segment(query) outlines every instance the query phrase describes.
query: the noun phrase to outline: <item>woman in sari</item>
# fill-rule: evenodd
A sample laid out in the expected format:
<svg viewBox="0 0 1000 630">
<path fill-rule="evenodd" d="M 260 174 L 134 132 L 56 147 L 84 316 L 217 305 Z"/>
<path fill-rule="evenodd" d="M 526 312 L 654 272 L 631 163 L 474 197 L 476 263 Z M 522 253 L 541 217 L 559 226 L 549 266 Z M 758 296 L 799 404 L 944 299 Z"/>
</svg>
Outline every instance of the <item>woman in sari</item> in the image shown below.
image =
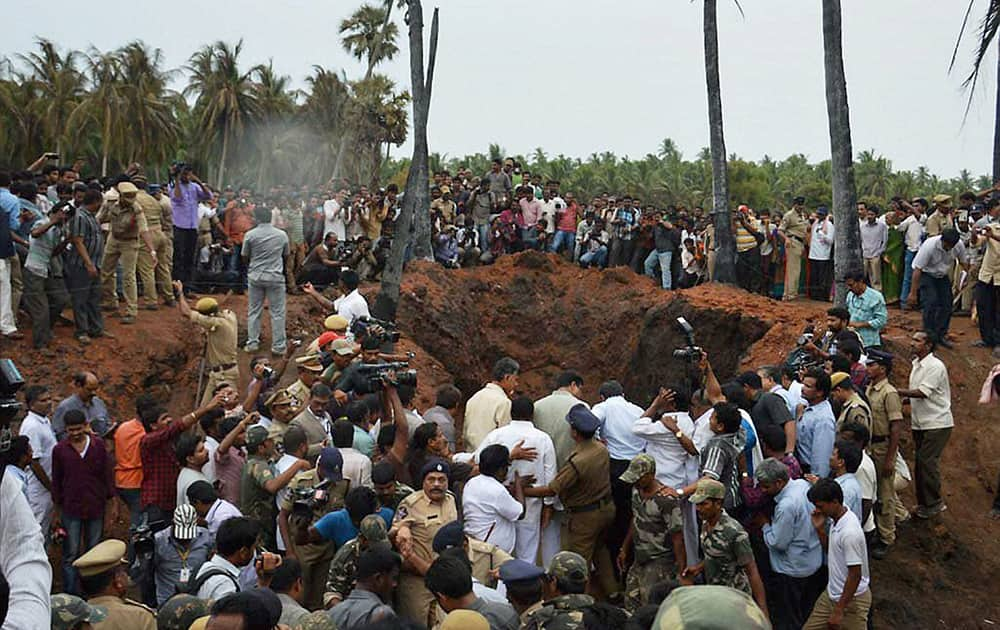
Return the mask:
<svg viewBox="0 0 1000 630">
<path fill-rule="evenodd" d="M 887 243 L 882 260 L 882 291 L 887 305 L 894 305 L 899 303 L 901 290 L 905 247 L 903 234 L 894 228 L 901 218 L 896 204 L 893 202 L 891 208 L 885 215 L 886 222 L 889 226 Z"/>
</svg>

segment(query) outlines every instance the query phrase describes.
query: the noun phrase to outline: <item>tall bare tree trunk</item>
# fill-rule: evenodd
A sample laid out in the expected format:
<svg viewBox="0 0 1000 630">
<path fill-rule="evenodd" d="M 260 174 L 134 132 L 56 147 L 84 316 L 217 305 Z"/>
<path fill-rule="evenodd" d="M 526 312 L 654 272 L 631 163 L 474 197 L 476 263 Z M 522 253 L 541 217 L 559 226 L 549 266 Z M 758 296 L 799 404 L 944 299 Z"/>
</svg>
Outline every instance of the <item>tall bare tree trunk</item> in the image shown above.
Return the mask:
<svg viewBox="0 0 1000 630">
<path fill-rule="evenodd" d="M 217 186 L 222 187 L 225 185 L 224 180 L 225 166 L 227 155 L 229 135 L 229 123 L 228 120 L 224 123 L 223 132 L 223 141 L 217 177 Z"/>
<path fill-rule="evenodd" d="M 101 175 L 104 178 L 107 174 L 108 164 L 109 158 L 111 118 L 110 113 L 110 108 L 106 106 L 103 126 L 102 141 L 102 152 Z"/>
<path fill-rule="evenodd" d="M 717 14 L 717 0 L 704 0 L 704 48 L 710 134 L 710 148 L 712 169 L 713 206 L 712 213 L 716 244 L 716 254 L 713 280 L 724 283 L 735 283 L 736 247 L 729 206 L 727 162 L 725 144 L 719 68 Z"/>
<path fill-rule="evenodd" d="M 413 154 L 407 178 L 401 211 L 395 226 L 395 235 L 382 277 L 381 287 L 372 310 L 377 318 L 394 320 L 398 306 L 401 280 L 406 250 L 411 242 L 411 229 L 417 216 L 428 213 L 429 197 L 428 155 L 426 133 L 427 117 L 429 109 L 429 91 L 425 82 L 422 31 L 422 6 L 420 0 L 408 0 L 407 22 L 409 29 L 411 84 L 411 92 L 413 97 L 414 131 L 414 141 Z M 413 253 L 415 257 L 423 257 L 420 252 L 431 250 L 428 237 L 425 251 L 419 241 L 413 243 Z"/>
<path fill-rule="evenodd" d="M 429 183 L 430 179 L 427 134 L 427 124 L 431 99 L 432 84 L 438 37 L 438 9 L 435 8 L 432 19 L 427 71 L 421 92 L 421 100 L 414 100 L 414 136 L 415 144 L 420 144 L 420 151 L 418 155 L 415 146 L 414 161 L 419 179 L 414 183 L 417 203 L 414 219 L 415 223 L 413 249 L 414 258 L 420 259 L 433 260 L 431 237 L 432 228 L 429 207 Z"/>
<path fill-rule="evenodd" d="M 841 8 L 841 0 L 823 0 L 823 22 L 825 82 L 832 164 L 833 210 L 835 233 L 834 256 L 834 273 L 836 284 L 835 302 L 842 305 L 846 300 L 846 289 L 844 279 L 849 272 L 862 270 L 860 227 L 856 212 L 857 195 L 854 174 L 853 157 L 847 89 L 843 63 Z"/>
</svg>

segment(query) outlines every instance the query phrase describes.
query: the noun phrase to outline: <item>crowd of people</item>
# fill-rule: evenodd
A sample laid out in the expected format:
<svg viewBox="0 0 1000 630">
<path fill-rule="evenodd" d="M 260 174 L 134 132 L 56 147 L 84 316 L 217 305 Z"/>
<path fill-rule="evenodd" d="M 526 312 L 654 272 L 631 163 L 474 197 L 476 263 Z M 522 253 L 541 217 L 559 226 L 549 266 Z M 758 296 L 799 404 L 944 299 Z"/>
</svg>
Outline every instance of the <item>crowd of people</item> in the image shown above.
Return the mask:
<svg viewBox="0 0 1000 630">
<path fill-rule="evenodd" d="M 134 417 L 114 417 L 103 399 L 100 375 L 82 365 L 65 400 L 46 384 L 27 383 L 21 401 L 1 401 L 0 568 L 10 587 L 5 628 L 366 628 L 543 629 L 684 627 L 867 628 L 873 589 L 868 560 L 889 558 L 899 523 L 933 518 L 945 511 L 939 464 L 954 424 L 947 366 L 933 353 L 947 338 L 950 314 L 973 281 L 983 346 L 998 347 L 997 293 L 1000 289 L 1000 211 L 989 190 L 953 220 L 950 199 L 936 196 L 934 213 L 923 200 L 896 200 L 889 214 L 859 206 L 865 269 L 847 276 L 847 306 L 825 310 L 826 327 L 805 333 L 785 362 L 718 379 L 707 354 L 697 351 L 687 375 L 663 386 L 644 410 L 611 374 L 588 402 L 580 372 L 562 371 L 550 392 L 524 391 L 516 358 L 498 359 L 486 384 L 468 397 L 452 383 L 437 386 L 433 407 L 417 408 L 415 375 L 393 351 L 391 324 L 372 319 L 359 285 L 380 275 L 398 206 L 398 191 L 274 189 L 258 199 L 250 190 L 211 189 L 187 165 L 177 164 L 167 185 L 151 184 L 138 166 L 115 178 L 82 182 L 71 167 L 0 176 L 0 327 L 8 338 L 20 337 L 14 316 L 23 308 L 35 348 L 44 353 L 69 304 L 79 344 L 107 335 L 105 312 L 131 325 L 143 310 L 171 309 L 156 316 L 182 318 L 206 337 L 203 376 L 195 408 L 181 417 L 148 391 L 130 401 Z M 630 266 L 668 288 L 696 285 L 712 276 L 714 237 L 700 209 L 659 211 L 632 197 L 599 196 L 584 208 L 558 185 L 499 160 L 485 175 L 435 173 L 431 207 L 436 258 L 445 265 L 481 264 L 525 248 L 548 249 L 587 266 Z M 794 299 L 801 283 L 816 300 L 831 296 L 833 225 L 822 207 L 809 217 L 800 198 L 779 222 L 743 206 L 734 216 L 740 282 L 749 290 Z M 897 390 L 888 378 L 900 362 L 881 343 L 892 295 L 893 235 L 907 246 L 902 302 L 923 308 L 925 330 L 912 335 L 908 386 Z M 322 333 L 313 339 L 289 339 L 284 324 L 286 293 L 306 293 L 323 308 Z M 239 346 L 241 319 L 214 290 L 247 291 L 246 343 Z M 914 448 L 913 473 L 899 451 L 907 400 Z M 106 524 L 120 509 L 128 512 L 129 536 L 105 538 Z M 983 386 L 983 403 L 1000 400 L 1000 367 Z M 261 353 L 264 304 L 271 318 L 270 353 Z M 908 511 L 897 493 L 913 482 L 918 504 Z M 61 551 L 54 573 L 48 554 L 57 545 Z"/>
</svg>

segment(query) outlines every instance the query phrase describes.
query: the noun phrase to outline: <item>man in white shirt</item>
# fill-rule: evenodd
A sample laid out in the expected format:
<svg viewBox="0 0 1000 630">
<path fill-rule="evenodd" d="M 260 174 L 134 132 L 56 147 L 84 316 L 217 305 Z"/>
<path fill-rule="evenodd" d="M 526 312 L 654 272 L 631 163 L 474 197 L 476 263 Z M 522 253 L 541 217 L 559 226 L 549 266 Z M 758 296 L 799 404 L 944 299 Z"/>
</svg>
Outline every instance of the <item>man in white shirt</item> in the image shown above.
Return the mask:
<svg viewBox="0 0 1000 630">
<path fill-rule="evenodd" d="M 28 411 L 20 427 L 20 434 L 28 437 L 33 456 L 27 477 L 27 499 L 34 515 L 40 526 L 45 537 L 49 535 L 52 521 L 53 503 L 51 493 L 52 453 L 57 441 L 48 416 L 52 408 L 52 401 L 48 388 L 43 386 L 30 386 L 25 393 L 25 400 Z"/>
<path fill-rule="evenodd" d="M 4 628 L 48 628 L 51 623 L 49 594 L 52 582 L 52 571 L 45 549 L 45 540 L 22 490 L 22 485 L 12 474 L 4 474 L 0 486 L 0 570 L 11 586 Z M 4 426 L 3 432 L 10 431 Z"/>
<path fill-rule="evenodd" d="M 324 228 L 323 236 L 332 233 L 337 235 L 338 240 L 344 241 L 346 237 L 347 214 L 349 209 L 345 206 L 346 190 L 339 190 L 336 194 L 333 199 L 329 199 L 323 202 Z"/>
<path fill-rule="evenodd" d="M 812 224 L 809 244 L 809 260 L 810 280 L 808 290 L 810 299 L 821 301 L 829 301 L 833 274 L 833 267 L 832 252 L 835 236 L 835 227 L 828 217 L 829 210 L 822 206 L 817 209 L 817 218 Z"/>
<path fill-rule="evenodd" d="M 951 408 L 951 396 L 948 372 L 944 363 L 933 354 L 935 344 L 924 331 L 912 334 L 910 346 L 914 354 L 913 365 L 909 378 L 909 388 L 898 390 L 900 397 L 910 397 L 911 409 L 911 428 L 915 445 L 915 488 L 918 505 L 912 513 L 919 518 L 927 519 L 947 509 L 941 494 L 940 458 L 951 434 L 954 424 Z"/>
<path fill-rule="evenodd" d="M 899 202 L 901 206 L 905 207 L 910 213 L 894 228 L 903 234 L 905 247 L 903 277 L 900 295 L 900 305 L 902 310 L 906 310 L 906 302 L 911 289 L 912 273 L 912 263 L 919 249 L 922 242 L 924 215 L 928 205 L 924 198 L 914 199 L 913 205 L 907 204 L 903 199 Z"/>
<path fill-rule="evenodd" d="M 632 485 L 621 481 L 620 477 L 628 468 L 632 459 L 646 450 L 646 440 L 632 431 L 633 427 L 642 414 L 643 409 L 625 399 L 622 385 L 617 381 L 612 380 L 602 384 L 598 391 L 602 401 L 593 407 L 592 412 L 601 422 L 598 432 L 599 437 L 607 447 L 610 460 L 611 492 L 616 511 L 613 527 L 608 538 L 608 546 L 612 558 L 616 558 L 624 541 L 631 519 L 631 501 Z"/>
<path fill-rule="evenodd" d="M 209 481 L 202 472 L 202 468 L 208 460 L 208 454 L 203 437 L 194 433 L 185 433 L 178 436 L 174 447 L 177 459 L 181 467 L 177 479 L 176 486 L 177 490 L 176 499 L 176 505 L 188 505 L 187 490 L 190 485 L 197 481 Z"/>
<path fill-rule="evenodd" d="M 808 491 L 807 498 L 817 507 L 811 518 L 822 545 L 826 548 L 829 575 L 827 587 L 817 600 L 802 630 L 824 630 L 829 627 L 838 627 L 847 630 L 862 630 L 867 627 L 867 619 L 872 599 L 869 584 L 870 577 L 866 541 L 858 517 L 843 504 L 843 493 L 839 484 L 830 479 L 821 479 Z M 833 520 L 827 534 L 828 518 Z"/>
<path fill-rule="evenodd" d="M 353 448 L 354 436 L 354 426 L 349 420 L 341 419 L 334 422 L 331 433 L 333 444 L 339 451 L 343 458 L 342 474 L 344 479 L 350 480 L 350 488 L 365 487 L 373 487 L 371 476 L 372 466 L 371 460 L 361 452 Z"/>
<path fill-rule="evenodd" d="M 348 269 L 342 272 L 339 279 L 339 287 L 342 295 L 333 301 L 333 305 L 337 315 L 344 317 L 351 324 L 361 317 L 370 317 L 368 303 L 358 290 L 360 280 L 356 271 Z"/>
<path fill-rule="evenodd" d="M 259 522 L 242 516 L 225 520 L 219 528 L 215 538 L 216 552 L 209 560 L 202 564 L 195 579 L 195 584 L 199 587 L 196 595 L 199 599 L 216 601 L 226 595 L 240 591 L 240 577 L 241 569 L 251 564 L 254 560 L 260 528 Z"/>
<path fill-rule="evenodd" d="M 646 440 L 646 453 L 656 461 L 656 480 L 670 488 L 685 488 L 699 479 L 699 451 L 693 440 L 695 425 L 688 412 L 689 400 L 683 391 L 661 390 L 661 394 L 655 399 L 634 425 L 633 432 Z M 699 550 L 698 523 L 694 505 L 687 500 L 680 503 L 684 524 L 685 548 L 689 550 Z M 690 551 L 689 564 L 693 564 L 698 551 Z"/>
<path fill-rule="evenodd" d="M 525 500 L 519 474 L 514 472 L 513 496 L 503 484 L 510 469 L 510 451 L 503 444 L 493 444 L 478 452 L 479 474 L 465 484 L 462 497 L 464 526 L 465 533 L 474 538 L 495 545 L 508 553 L 513 553 L 516 545 L 516 522 L 525 516 Z"/>
<path fill-rule="evenodd" d="M 870 433 L 864 425 L 857 423 L 846 423 L 841 427 L 838 439 L 850 441 L 857 445 L 861 452 L 861 462 L 854 475 L 861 489 L 862 502 L 868 501 L 873 507 L 876 503 L 878 485 L 877 470 L 874 462 L 865 450 L 870 440 Z M 875 515 L 875 509 L 871 509 L 863 522 L 863 529 L 866 535 L 873 534 L 876 528 Z M 875 558 L 885 557 L 883 552 L 881 556 L 874 552 L 878 547 L 877 543 L 873 548 L 873 554 Z"/>
<path fill-rule="evenodd" d="M 463 434 L 465 449 L 471 451 L 476 450 L 487 434 L 493 430 L 509 424 L 511 417 L 511 403 L 509 394 L 515 391 L 518 385 L 519 363 L 510 357 L 503 357 L 494 364 L 491 381 L 467 400 L 464 418 Z"/>
<path fill-rule="evenodd" d="M 210 482 L 198 481 L 188 486 L 187 497 L 191 505 L 194 506 L 200 518 L 204 520 L 209 531 L 212 535 L 216 535 L 222 523 L 232 518 L 241 517 L 242 513 L 235 505 L 219 497 L 217 492 Z"/>
<path fill-rule="evenodd" d="M 268 437 L 276 442 L 281 441 L 283 449 L 283 454 L 274 464 L 277 476 L 281 475 L 299 461 L 306 458 L 309 446 L 307 434 L 300 426 L 289 427 L 281 436 L 281 431 L 276 425 L 272 425 L 269 429 Z M 275 494 L 276 510 L 280 511 L 282 504 L 290 490 L 290 484 L 279 489 Z M 276 543 L 279 551 L 287 551 L 287 545 L 281 533 L 280 526 L 276 524 Z"/>
<path fill-rule="evenodd" d="M 510 424 L 491 431 L 480 444 L 476 456 L 491 445 L 501 444 L 511 451 L 517 446 L 534 453 L 534 459 L 518 459 L 512 461 L 506 482 L 511 483 L 516 472 L 521 478 L 532 476 L 535 480 L 534 485 L 547 485 L 554 479 L 557 472 L 555 449 L 551 437 L 531 423 L 535 406 L 529 398 L 522 396 L 511 401 Z M 514 557 L 534 564 L 539 550 L 542 521 L 549 517 L 543 517 L 543 510 L 551 515 L 558 498 L 532 498 L 525 498 L 525 515 L 514 522 L 515 538 Z M 547 551 L 554 555 L 559 551 L 559 539 L 557 531 L 552 547 L 543 550 L 543 560 Z"/>
</svg>

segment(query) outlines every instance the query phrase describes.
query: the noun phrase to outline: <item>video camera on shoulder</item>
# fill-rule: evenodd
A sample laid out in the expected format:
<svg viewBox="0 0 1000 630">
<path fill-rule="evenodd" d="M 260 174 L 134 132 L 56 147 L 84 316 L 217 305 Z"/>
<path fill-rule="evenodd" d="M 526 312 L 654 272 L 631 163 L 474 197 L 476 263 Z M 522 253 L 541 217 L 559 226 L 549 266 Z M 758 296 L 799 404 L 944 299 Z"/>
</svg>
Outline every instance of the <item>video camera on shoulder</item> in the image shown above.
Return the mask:
<svg viewBox="0 0 1000 630">
<path fill-rule="evenodd" d="M 306 521 L 311 521 L 316 510 L 322 508 L 324 510 L 329 499 L 329 489 L 330 483 L 329 479 L 325 479 L 315 485 L 291 489 L 292 506 L 291 515 Z"/>
<path fill-rule="evenodd" d="M 400 334 L 395 323 L 390 321 L 382 320 L 368 316 L 363 316 L 356 319 L 351 326 L 351 331 L 355 338 L 360 340 L 366 337 L 373 336 L 382 344 L 399 342 Z"/>
<path fill-rule="evenodd" d="M 694 329 L 684 317 L 678 317 L 676 321 L 679 327 L 685 336 L 686 340 L 686 345 L 680 348 L 674 349 L 672 355 L 674 358 L 693 363 L 700 361 L 704 349 L 696 345 L 695 340 Z"/>
<path fill-rule="evenodd" d="M 409 361 L 363 364 L 358 365 L 359 372 L 367 377 L 368 391 L 372 393 L 380 391 L 386 382 L 396 387 L 403 385 L 417 387 L 417 370 L 409 368 Z"/>
</svg>

